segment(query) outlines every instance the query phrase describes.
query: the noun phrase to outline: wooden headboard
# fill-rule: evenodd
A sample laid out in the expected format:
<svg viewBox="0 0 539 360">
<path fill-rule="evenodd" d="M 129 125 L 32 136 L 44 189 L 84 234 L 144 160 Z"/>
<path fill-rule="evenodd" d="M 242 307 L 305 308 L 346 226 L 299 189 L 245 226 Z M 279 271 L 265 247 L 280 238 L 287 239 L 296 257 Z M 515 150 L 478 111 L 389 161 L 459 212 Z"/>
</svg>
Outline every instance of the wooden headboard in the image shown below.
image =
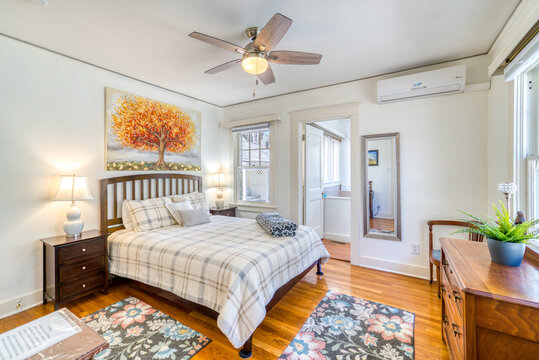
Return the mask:
<svg viewBox="0 0 539 360">
<path fill-rule="evenodd" d="M 143 174 L 117 177 L 104 179 L 100 180 L 100 229 L 111 233 L 124 228 L 122 221 L 122 204 L 124 200 L 140 200 L 178 194 L 183 194 L 193 192 L 202 192 L 202 177 L 193 175 L 177 174 L 169 174 L 160 173 L 156 174 Z"/>
</svg>

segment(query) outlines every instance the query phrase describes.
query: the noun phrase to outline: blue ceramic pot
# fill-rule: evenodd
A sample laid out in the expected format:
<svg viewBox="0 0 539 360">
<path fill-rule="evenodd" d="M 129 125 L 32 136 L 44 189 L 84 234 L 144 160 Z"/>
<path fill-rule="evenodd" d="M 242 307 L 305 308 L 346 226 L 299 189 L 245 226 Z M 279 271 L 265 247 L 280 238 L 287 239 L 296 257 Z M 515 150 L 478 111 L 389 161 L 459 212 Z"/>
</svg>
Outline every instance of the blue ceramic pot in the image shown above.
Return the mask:
<svg viewBox="0 0 539 360">
<path fill-rule="evenodd" d="M 506 242 L 495 240 L 488 238 L 487 240 L 489 252 L 490 252 L 491 260 L 496 263 L 507 266 L 517 267 L 521 264 L 525 251 L 526 247 L 526 243 L 514 243 Z"/>
</svg>

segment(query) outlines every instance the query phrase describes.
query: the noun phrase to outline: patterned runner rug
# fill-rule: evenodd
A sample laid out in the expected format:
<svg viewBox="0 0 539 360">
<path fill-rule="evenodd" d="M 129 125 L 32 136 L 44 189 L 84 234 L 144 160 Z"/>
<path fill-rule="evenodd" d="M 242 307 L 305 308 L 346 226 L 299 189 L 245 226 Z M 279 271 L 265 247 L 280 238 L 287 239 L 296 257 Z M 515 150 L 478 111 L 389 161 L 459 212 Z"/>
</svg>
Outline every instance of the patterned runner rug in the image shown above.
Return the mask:
<svg viewBox="0 0 539 360">
<path fill-rule="evenodd" d="M 94 359 L 134 360 L 157 359 L 186 360 L 190 359 L 212 341 L 203 335 L 186 326 L 160 311 L 133 297 L 130 297 L 116 303 L 82 318 L 85 323 L 109 342 L 109 348 L 96 355 Z"/>
<path fill-rule="evenodd" d="M 286 349 L 279 359 L 294 360 L 360 360 L 383 359 L 401 360 L 414 359 L 414 328 L 415 314 L 396 308 L 347 295 L 342 294 L 329 290 L 325 296 L 304 324 L 300 331 Z"/>
</svg>

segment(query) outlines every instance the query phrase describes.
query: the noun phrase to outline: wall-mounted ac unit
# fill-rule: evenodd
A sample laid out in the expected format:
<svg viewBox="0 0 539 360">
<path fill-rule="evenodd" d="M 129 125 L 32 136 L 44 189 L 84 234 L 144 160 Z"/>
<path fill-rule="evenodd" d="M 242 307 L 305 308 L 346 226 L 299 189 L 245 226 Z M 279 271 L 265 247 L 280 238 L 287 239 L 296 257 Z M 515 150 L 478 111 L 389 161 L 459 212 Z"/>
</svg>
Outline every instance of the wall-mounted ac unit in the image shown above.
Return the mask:
<svg viewBox="0 0 539 360">
<path fill-rule="evenodd" d="M 408 99 L 414 99 L 423 97 L 447 94 L 463 92 L 465 85 L 465 65 L 459 65 L 441 69 L 381 80 L 378 81 L 378 103 L 384 103 Z"/>
</svg>

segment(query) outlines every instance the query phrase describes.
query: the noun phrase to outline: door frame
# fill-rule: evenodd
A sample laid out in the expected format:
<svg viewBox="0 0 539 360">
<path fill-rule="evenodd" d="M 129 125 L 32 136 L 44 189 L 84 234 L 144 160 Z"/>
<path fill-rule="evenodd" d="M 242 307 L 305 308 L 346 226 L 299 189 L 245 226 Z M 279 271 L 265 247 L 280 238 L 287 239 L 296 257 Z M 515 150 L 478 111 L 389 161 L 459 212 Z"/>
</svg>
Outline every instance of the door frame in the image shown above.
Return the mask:
<svg viewBox="0 0 539 360">
<path fill-rule="evenodd" d="M 308 123 L 346 118 L 350 118 L 351 178 L 351 227 L 350 231 L 351 253 L 351 264 L 358 265 L 360 256 L 359 252 L 361 208 L 361 201 L 360 196 L 362 187 L 360 174 L 360 145 L 359 122 L 359 102 L 348 103 L 307 109 L 296 111 L 290 113 L 292 142 L 291 140 L 291 181 L 292 185 L 291 194 L 291 209 L 292 215 L 299 223 L 304 224 L 304 215 L 305 189 L 304 185 L 305 175 L 305 143 L 303 139 L 305 125 Z"/>
</svg>

